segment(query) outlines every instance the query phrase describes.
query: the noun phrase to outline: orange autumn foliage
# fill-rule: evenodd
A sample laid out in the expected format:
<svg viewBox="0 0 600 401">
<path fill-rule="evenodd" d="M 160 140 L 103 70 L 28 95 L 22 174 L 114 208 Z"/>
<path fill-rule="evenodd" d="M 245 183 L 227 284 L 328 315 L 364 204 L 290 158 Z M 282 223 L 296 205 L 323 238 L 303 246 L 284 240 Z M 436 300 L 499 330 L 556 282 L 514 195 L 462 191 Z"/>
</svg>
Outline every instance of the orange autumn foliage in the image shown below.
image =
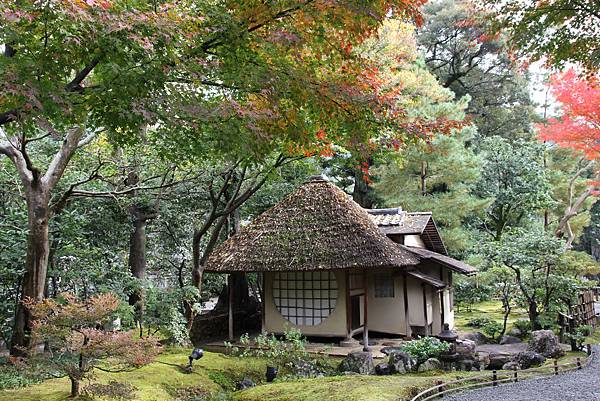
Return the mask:
<svg viewBox="0 0 600 401">
<path fill-rule="evenodd" d="M 549 119 L 547 125 L 538 125 L 540 139 L 553 142 L 562 147 L 582 151 L 589 160 L 596 160 L 600 155 L 600 84 L 597 79 L 591 78 L 585 79 L 578 76 L 575 70 L 571 69 L 566 72 L 554 75 L 549 84 L 553 95 L 561 104 L 561 117 Z"/>
</svg>

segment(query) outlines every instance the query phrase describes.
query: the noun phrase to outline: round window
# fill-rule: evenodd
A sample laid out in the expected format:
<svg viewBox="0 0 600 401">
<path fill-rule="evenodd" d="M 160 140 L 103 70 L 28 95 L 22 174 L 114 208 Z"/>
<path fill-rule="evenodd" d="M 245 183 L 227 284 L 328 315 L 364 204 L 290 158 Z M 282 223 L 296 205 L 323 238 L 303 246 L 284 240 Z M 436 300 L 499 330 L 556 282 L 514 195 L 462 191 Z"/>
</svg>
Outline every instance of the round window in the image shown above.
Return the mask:
<svg viewBox="0 0 600 401">
<path fill-rule="evenodd" d="M 322 272 L 276 272 L 273 279 L 273 296 L 275 305 L 283 317 L 295 325 L 313 326 L 319 324 L 327 318 L 335 308 L 338 294 L 338 288 L 335 276 L 332 272 L 326 271 Z"/>
</svg>

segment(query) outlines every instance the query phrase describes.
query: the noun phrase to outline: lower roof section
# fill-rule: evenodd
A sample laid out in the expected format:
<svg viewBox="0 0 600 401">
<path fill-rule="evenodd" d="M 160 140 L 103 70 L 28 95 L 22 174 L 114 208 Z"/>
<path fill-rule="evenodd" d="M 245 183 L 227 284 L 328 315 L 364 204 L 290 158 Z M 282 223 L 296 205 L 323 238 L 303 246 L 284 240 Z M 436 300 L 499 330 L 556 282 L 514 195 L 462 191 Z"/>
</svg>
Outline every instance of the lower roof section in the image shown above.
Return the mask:
<svg viewBox="0 0 600 401">
<path fill-rule="evenodd" d="M 445 255 L 434 252 L 424 248 L 404 246 L 406 245 L 397 244 L 398 246 L 410 251 L 415 255 L 419 257 L 421 261 L 431 260 L 456 272 L 462 274 L 469 276 L 477 274 L 477 270 L 473 267 L 463 262 Z"/>
</svg>

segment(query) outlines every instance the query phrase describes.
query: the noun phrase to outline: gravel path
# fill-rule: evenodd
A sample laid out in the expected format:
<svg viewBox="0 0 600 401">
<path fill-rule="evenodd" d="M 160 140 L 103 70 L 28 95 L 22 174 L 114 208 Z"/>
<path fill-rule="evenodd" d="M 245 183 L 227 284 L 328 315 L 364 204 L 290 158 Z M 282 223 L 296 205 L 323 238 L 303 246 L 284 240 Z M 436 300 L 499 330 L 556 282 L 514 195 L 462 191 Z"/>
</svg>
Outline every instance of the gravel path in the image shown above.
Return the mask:
<svg viewBox="0 0 600 401">
<path fill-rule="evenodd" d="M 562 401 L 576 400 L 600 401 L 600 346 L 593 346 L 594 358 L 589 366 L 580 371 L 576 371 L 562 374 L 557 377 L 552 376 L 538 379 L 526 380 L 521 382 L 502 385 L 494 388 L 490 387 L 458 394 L 445 398 L 446 400 L 459 401 Z"/>
</svg>

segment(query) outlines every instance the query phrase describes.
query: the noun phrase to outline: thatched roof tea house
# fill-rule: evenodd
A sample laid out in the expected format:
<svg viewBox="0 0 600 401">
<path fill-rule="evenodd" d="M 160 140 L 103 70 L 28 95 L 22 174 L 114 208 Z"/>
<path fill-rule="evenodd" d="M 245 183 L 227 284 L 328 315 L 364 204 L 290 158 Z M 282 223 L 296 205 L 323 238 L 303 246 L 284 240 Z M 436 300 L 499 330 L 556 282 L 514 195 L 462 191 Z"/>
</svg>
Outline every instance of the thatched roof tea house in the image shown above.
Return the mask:
<svg viewBox="0 0 600 401">
<path fill-rule="evenodd" d="M 437 334 L 445 323 L 453 324 L 452 289 L 452 273 L 472 274 L 476 271 L 469 266 L 447 256 L 445 247 L 430 214 L 410 214 L 399 209 L 365 210 L 336 186 L 319 176 L 314 177 L 273 207 L 262 214 L 215 250 L 208 260 L 206 271 L 227 273 L 236 272 L 263 272 L 263 330 L 281 334 L 287 326 L 296 326 L 307 336 L 326 336 L 350 338 L 361 333 L 367 338 L 369 330 L 399 335 Z"/>
</svg>

